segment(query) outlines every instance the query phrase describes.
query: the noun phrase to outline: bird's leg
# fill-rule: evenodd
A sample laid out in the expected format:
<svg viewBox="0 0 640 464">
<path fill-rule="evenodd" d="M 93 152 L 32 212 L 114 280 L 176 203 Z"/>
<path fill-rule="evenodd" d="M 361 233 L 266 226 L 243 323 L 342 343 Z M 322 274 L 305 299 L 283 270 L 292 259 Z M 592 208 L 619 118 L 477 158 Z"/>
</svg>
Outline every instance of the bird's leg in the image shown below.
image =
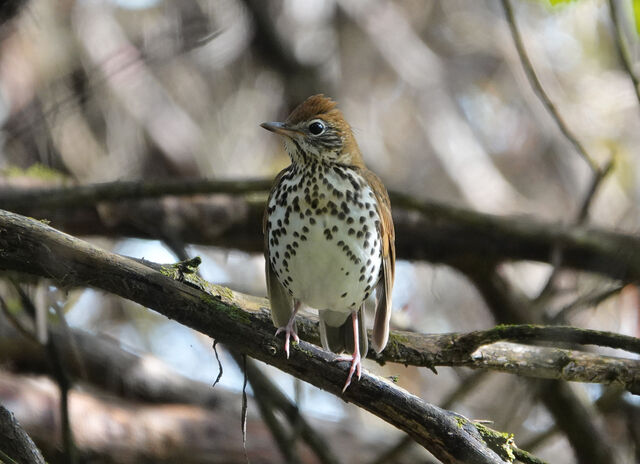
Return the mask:
<svg viewBox="0 0 640 464">
<path fill-rule="evenodd" d="M 284 346 L 287 359 L 289 358 L 290 337 L 293 337 L 294 341 L 298 343 L 300 341 L 295 329 L 295 318 L 298 311 L 302 303 L 298 300 L 295 300 L 294 304 L 294 308 L 290 318 L 287 324 L 283 327 L 279 327 L 276 332 L 276 336 L 282 332 L 285 332 L 285 344 Z"/>
<path fill-rule="evenodd" d="M 354 349 L 353 355 L 342 355 L 338 357 L 338 360 L 343 361 L 351 361 L 351 365 L 348 377 L 342 391 L 344 393 L 350 384 L 355 371 L 357 374 L 358 380 L 360 380 L 361 374 L 361 359 L 359 337 L 359 333 L 357 311 L 352 311 L 351 315 L 353 323 Z"/>
</svg>

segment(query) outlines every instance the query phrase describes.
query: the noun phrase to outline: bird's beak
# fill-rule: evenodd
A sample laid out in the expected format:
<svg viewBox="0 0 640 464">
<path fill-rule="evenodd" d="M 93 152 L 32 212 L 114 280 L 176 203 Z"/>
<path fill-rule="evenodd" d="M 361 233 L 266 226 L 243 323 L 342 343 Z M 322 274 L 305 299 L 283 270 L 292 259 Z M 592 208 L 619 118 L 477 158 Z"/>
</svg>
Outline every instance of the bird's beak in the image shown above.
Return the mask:
<svg viewBox="0 0 640 464">
<path fill-rule="evenodd" d="M 266 122 L 261 124 L 261 128 L 262 127 L 267 130 L 275 133 L 281 135 L 292 137 L 295 135 L 299 134 L 299 131 L 289 128 L 285 123 L 279 122 Z"/>
</svg>

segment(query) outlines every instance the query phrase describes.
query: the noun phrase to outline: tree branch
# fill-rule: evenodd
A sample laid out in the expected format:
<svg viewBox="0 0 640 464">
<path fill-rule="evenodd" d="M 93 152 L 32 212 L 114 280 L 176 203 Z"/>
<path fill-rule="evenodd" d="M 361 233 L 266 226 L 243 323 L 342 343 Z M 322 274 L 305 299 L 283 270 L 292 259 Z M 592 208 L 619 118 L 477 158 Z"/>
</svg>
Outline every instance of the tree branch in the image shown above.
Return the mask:
<svg viewBox="0 0 640 464">
<path fill-rule="evenodd" d="M 381 364 L 391 362 L 428 368 L 443 367 L 465 367 L 474 369 L 499 371 L 527 377 L 619 385 L 634 394 L 640 394 L 640 362 L 636 360 L 605 356 L 592 353 L 547 346 L 526 346 L 527 343 L 553 342 L 559 345 L 571 343 L 590 344 L 622 349 L 636 353 L 640 353 L 640 340 L 619 334 L 560 326 L 548 327 L 528 325 L 517 326 L 498 326 L 490 330 L 465 333 L 426 334 L 396 331 L 392 332 L 387 349 L 378 355 L 372 348 L 366 356 Z M 147 360 L 148 366 L 137 356 L 123 351 L 108 341 L 78 330 L 71 330 L 72 342 L 63 334 L 51 327 L 50 335 L 66 362 L 66 368 L 74 379 L 86 380 L 123 397 L 143 398 L 147 401 L 185 402 L 206 404 L 216 398 L 198 384 L 186 381 L 166 368 L 157 369 L 151 360 Z M 0 361 L 10 362 L 32 372 L 49 372 L 44 354 L 39 346 L 19 336 L 16 330 L 0 326 Z M 303 339 L 314 344 L 321 344 L 317 322 L 303 316 L 298 317 L 298 332 Z M 241 307 L 243 296 L 225 288 L 229 299 Z M 268 315 L 255 315 L 265 323 L 269 324 Z M 76 349 L 84 354 L 80 360 L 75 355 Z"/>
<path fill-rule="evenodd" d="M 406 432 L 444 463 L 476 462 L 481 463 L 500 463 L 504 461 L 485 443 L 474 422 L 461 420 L 461 416 L 432 405 L 386 381 L 365 372 L 360 380 L 341 396 L 341 387 L 348 370 L 346 363 L 336 361 L 336 356 L 304 341 L 291 354 L 290 360 L 285 358 L 281 341 L 274 337 L 272 324 L 267 318 L 266 300 L 248 296 L 234 295 L 222 287 L 211 285 L 209 293 L 177 281 L 136 261 L 105 252 L 87 243 L 57 231 L 40 222 L 0 210 L 0 268 L 26 272 L 50 278 L 60 286 L 93 286 L 135 301 L 185 325 L 217 339 L 232 348 L 276 367 L 307 382 L 352 402 Z"/>
<path fill-rule="evenodd" d="M 258 192 L 269 192 L 273 180 L 267 179 L 226 180 L 201 179 L 180 180 L 148 181 L 120 181 L 61 187 L 21 188 L 6 187 L 0 190 L 0 208 L 12 210 L 32 207 L 36 201 L 39 208 L 62 208 L 69 209 L 87 206 L 93 206 L 101 202 L 156 198 L 169 195 L 186 195 L 209 194 L 246 194 Z"/>
<path fill-rule="evenodd" d="M 5 462 L 8 464 L 15 462 L 23 464 L 45 464 L 44 459 L 36 446 L 26 432 L 22 429 L 12 413 L 0 405 L 0 462 Z"/>
<path fill-rule="evenodd" d="M 568 384 L 555 380 L 538 380 L 537 391 L 539 397 L 553 416 L 558 426 L 566 435 L 574 451 L 579 462 L 585 464 L 608 464 L 621 463 L 622 460 L 614 447 L 609 443 L 604 432 L 595 425 L 596 421 L 594 414 L 581 398 L 575 394 Z M 539 318 L 534 312 L 524 313 L 523 309 L 531 308 L 526 303 L 526 299 L 511 287 L 496 271 L 495 266 L 490 263 L 483 263 L 479 265 L 460 269 L 476 286 L 499 322 L 525 322 L 529 320 Z"/>
<path fill-rule="evenodd" d="M 264 244 L 260 233 L 264 202 L 264 198 L 248 197 L 250 193 L 266 193 L 271 180 L 238 181 L 186 180 L 179 182 L 120 182 L 51 189 L 25 189 L 4 187 L 0 192 L 0 207 L 32 217 L 45 218 L 57 227 L 78 235 L 104 235 L 127 236 L 161 239 L 178 235 L 186 243 L 197 243 L 236 248 L 248 251 L 261 252 Z M 399 259 L 421 259 L 453 265 L 478 257 L 497 262 L 508 260 L 531 260 L 554 264 L 555 249 L 561 248 L 563 266 L 601 274 L 628 282 L 640 282 L 640 237 L 581 225 L 572 226 L 544 222 L 526 217 L 492 215 L 415 198 L 391 191 L 397 240 L 396 246 Z M 172 197 L 156 199 L 166 194 L 177 195 L 213 193 L 219 193 L 212 198 L 198 197 L 182 200 Z M 135 198 L 139 201 L 124 202 Z"/>
</svg>

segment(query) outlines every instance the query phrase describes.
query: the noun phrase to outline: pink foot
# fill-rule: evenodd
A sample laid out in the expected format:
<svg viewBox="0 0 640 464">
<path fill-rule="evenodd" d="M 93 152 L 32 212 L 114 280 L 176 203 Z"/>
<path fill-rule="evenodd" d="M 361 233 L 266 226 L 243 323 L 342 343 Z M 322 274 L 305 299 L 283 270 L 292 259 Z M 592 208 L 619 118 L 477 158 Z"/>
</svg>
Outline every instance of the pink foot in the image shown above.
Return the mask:
<svg viewBox="0 0 640 464">
<path fill-rule="evenodd" d="M 285 333 L 285 343 L 284 347 L 287 359 L 289 358 L 290 349 L 290 338 L 292 337 L 297 344 L 300 340 L 298 336 L 293 327 L 293 317 L 292 320 L 285 326 L 278 328 L 276 332 L 276 336 L 283 332 Z"/>
<path fill-rule="evenodd" d="M 344 355 L 338 356 L 337 361 L 350 361 L 351 365 L 347 380 L 341 392 L 344 393 L 351 383 L 354 372 L 356 372 L 359 381 L 361 377 L 361 357 L 359 352 L 357 352 L 352 355 Z"/>
</svg>

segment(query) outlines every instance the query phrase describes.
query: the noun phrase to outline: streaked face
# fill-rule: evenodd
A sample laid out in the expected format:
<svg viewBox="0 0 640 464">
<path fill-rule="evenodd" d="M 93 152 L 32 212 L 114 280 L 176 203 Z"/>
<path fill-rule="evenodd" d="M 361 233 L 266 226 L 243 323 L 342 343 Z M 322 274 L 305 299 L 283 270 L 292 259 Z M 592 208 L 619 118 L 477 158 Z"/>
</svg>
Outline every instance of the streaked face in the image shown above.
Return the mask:
<svg viewBox="0 0 640 464">
<path fill-rule="evenodd" d="M 306 100 L 293 110 L 285 122 L 271 122 L 262 124 L 262 127 L 283 136 L 285 141 L 285 147 L 293 163 L 297 165 L 304 165 L 317 162 L 346 165 L 363 166 L 360 152 L 349 125 L 344 119 L 341 112 L 336 108 L 336 103 L 323 95 L 313 95 Z"/>
<path fill-rule="evenodd" d="M 284 136 L 285 147 L 293 162 L 302 163 L 313 161 L 322 161 L 332 163 L 344 163 L 345 159 L 343 151 L 345 145 L 343 131 L 327 119 L 320 117 L 295 123 L 263 123 L 262 127 L 280 135 Z"/>
</svg>

